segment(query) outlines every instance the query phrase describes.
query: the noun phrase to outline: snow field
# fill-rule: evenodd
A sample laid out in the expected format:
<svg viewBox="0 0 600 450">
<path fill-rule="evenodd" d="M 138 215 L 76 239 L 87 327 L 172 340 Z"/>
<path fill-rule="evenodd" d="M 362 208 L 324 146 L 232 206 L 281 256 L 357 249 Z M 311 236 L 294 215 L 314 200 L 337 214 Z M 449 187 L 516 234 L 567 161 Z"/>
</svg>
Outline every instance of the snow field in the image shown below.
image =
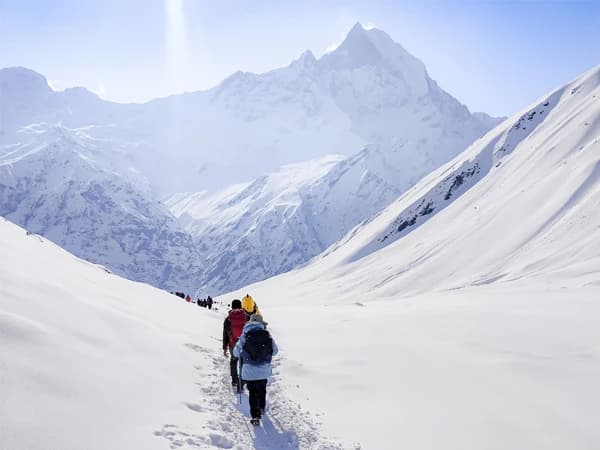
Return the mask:
<svg viewBox="0 0 600 450">
<path fill-rule="evenodd" d="M 224 311 L 207 310 L 146 285 L 129 281 L 108 273 L 105 269 L 76 258 L 48 241 L 0 218 L 0 353 L 0 448 L 13 450 L 138 448 L 151 449 L 180 448 L 301 448 L 309 441 L 311 448 L 339 448 L 320 435 L 317 420 L 301 412 L 279 387 L 279 376 L 270 388 L 269 407 L 264 427 L 250 435 L 244 423 L 248 420 L 247 399 L 240 409 L 228 385 L 228 359 L 221 355 L 221 336 Z"/>
</svg>

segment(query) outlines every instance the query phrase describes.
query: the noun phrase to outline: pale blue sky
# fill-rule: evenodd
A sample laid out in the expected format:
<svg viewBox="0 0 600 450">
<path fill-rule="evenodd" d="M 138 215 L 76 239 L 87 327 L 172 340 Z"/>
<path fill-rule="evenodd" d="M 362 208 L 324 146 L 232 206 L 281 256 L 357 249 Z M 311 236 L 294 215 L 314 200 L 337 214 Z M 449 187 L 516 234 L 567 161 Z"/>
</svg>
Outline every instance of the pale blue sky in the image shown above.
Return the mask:
<svg viewBox="0 0 600 450">
<path fill-rule="evenodd" d="M 431 76 L 445 89 L 474 111 L 483 111 L 496 115 L 509 115 L 548 91 L 567 82 L 585 70 L 600 63 L 600 2 L 592 1 L 419 1 L 319 1 L 307 0 L 295 2 L 257 0 L 247 1 L 155 0 L 0 0 L 0 67 L 25 66 L 40 72 L 59 89 L 79 84 L 100 93 L 103 98 L 119 101 L 144 101 L 178 91 L 210 88 L 236 70 L 262 72 L 288 64 L 308 48 L 319 57 L 331 45 L 339 42 L 356 21 L 382 29 L 425 63 Z"/>
</svg>

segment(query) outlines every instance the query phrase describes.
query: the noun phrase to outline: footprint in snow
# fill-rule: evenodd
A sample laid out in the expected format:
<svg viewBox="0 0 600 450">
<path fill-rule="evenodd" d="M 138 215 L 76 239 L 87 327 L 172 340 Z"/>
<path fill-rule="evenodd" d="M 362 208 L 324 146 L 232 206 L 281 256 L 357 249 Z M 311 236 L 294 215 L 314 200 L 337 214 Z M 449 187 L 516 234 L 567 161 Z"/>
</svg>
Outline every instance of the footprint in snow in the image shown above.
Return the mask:
<svg viewBox="0 0 600 450">
<path fill-rule="evenodd" d="M 286 398 L 278 370 L 279 360 L 274 364 L 274 376 L 269 385 L 267 403 L 267 411 L 259 428 L 249 424 L 250 418 L 247 391 L 243 393 L 242 404 L 239 404 L 239 396 L 231 390 L 228 359 L 212 350 L 189 342 L 186 347 L 207 357 L 206 364 L 195 366 L 198 374 L 199 402 L 184 402 L 187 408 L 196 413 L 209 414 L 210 418 L 194 429 L 187 432 L 172 424 L 165 425 L 154 435 L 168 439 L 171 450 L 186 446 L 197 448 L 222 448 L 274 450 L 294 449 L 339 450 L 344 448 L 339 444 L 323 437 L 320 432 L 320 418 L 302 410 L 299 405 Z M 198 428 L 206 430 L 203 434 Z M 212 366 L 212 372 L 206 370 Z M 351 448 L 359 449 L 360 445 Z"/>
<path fill-rule="evenodd" d="M 204 410 L 205 409 L 201 406 L 197 404 L 191 403 L 185 403 L 188 408 L 193 411 L 198 412 L 203 412 Z"/>
</svg>

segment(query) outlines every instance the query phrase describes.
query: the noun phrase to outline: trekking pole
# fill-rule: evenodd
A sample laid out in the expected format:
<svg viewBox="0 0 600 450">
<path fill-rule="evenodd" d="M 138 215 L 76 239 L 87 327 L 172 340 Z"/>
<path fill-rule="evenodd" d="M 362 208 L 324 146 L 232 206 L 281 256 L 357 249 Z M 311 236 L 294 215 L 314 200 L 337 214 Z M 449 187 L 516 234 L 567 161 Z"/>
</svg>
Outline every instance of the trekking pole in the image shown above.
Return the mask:
<svg viewBox="0 0 600 450">
<path fill-rule="evenodd" d="M 239 364 L 238 383 L 239 403 L 241 406 L 242 402 L 242 356 L 240 353 Z"/>
</svg>

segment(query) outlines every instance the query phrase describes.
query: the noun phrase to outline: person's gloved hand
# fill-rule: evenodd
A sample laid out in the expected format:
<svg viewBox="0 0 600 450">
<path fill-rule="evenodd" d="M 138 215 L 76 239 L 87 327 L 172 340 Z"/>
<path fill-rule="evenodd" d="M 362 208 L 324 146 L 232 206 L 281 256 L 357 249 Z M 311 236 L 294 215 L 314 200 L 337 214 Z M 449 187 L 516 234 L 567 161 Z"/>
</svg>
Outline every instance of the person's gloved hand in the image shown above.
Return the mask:
<svg viewBox="0 0 600 450">
<path fill-rule="evenodd" d="M 230 355 L 228 355 L 228 350 L 229 349 L 225 348 L 223 350 L 224 357 L 225 355 L 226 357 Z"/>
</svg>

